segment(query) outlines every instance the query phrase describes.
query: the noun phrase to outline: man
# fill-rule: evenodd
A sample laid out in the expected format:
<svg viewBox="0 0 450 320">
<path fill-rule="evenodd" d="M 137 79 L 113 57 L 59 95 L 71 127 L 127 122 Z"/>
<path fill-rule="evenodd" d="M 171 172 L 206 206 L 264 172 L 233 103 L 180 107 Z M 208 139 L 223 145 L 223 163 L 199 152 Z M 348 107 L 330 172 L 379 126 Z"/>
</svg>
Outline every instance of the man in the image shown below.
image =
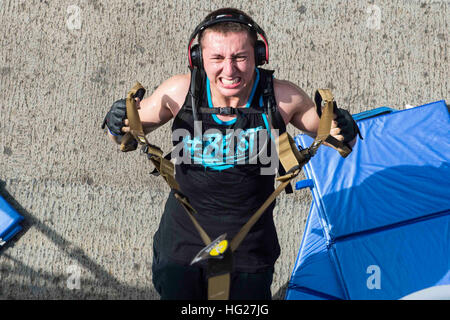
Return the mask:
<svg viewBox="0 0 450 320">
<path fill-rule="evenodd" d="M 180 130 L 185 134 L 174 136 L 174 145 L 182 145 L 184 161 L 176 163 L 176 179 L 182 191 L 196 210 L 199 223 L 213 239 L 224 233 L 231 239 L 274 190 L 274 170 L 269 174 L 261 174 L 261 169 L 272 165 L 259 160 L 252 161 L 250 148 L 256 148 L 255 154 L 260 155 L 263 150 L 273 150 L 270 134 L 264 139 L 258 139 L 270 130 L 266 114 L 261 112 L 264 102 L 263 96 L 266 84 L 271 82 L 277 107 L 283 126 L 289 123 L 312 136 L 318 131 L 319 120 L 314 103 L 305 92 L 291 82 L 272 78 L 271 73 L 256 67 L 260 64 L 268 60 L 268 45 L 257 41 L 258 35 L 266 37 L 258 27 L 250 27 L 245 23 L 225 21 L 230 17 L 251 21 L 250 25 L 256 25 L 248 15 L 238 9 L 224 8 L 210 13 L 203 22 L 206 27 L 197 30 L 199 46 L 194 50 L 189 42 L 189 59 L 193 70 L 192 60 L 200 59 L 196 66 L 201 72 L 201 88 L 196 107 L 192 105 L 191 73 L 173 76 L 158 87 L 151 96 L 140 101 L 136 98 L 140 117 L 146 134 L 174 118 L 172 131 Z M 190 265 L 193 258 L 204 246 L 193 224 L 171 191 L 154 240 L 153 283 L 163 299 L 206 299 L 207 286 L 205 266 L 201 263 Z M 275 263 L 280 251 L 272 214 L 273 202 L 253 227 L 233 255 L 233 271 L 231 275 L 230 299 L 271 299 L 271 286 Z M 129 130 L 125 114 L 124 99 L 114 103 L 105 120 L 108 126 L 110 139 L 120 144 L 120 137 Z M 357 128 L 347 111 L 339 109 L 330 134 L 351 146 L 355 143 Z M 198 118 L 201 132 L 195 131 L 194 121 Z M 220 153 L 210 146 L 222 146 Z"/>
</svg>

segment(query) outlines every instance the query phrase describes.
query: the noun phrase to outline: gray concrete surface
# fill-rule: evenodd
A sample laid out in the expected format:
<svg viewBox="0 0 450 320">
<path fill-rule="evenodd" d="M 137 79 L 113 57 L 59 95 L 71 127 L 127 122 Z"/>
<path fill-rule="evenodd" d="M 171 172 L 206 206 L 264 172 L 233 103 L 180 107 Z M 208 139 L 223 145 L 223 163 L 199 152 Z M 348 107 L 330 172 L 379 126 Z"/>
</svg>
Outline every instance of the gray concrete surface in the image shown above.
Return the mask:
<svg viewBox="0 0 450 320">
<path fill-rule="evenodd" d="M 269 38 L 271 57 L 269 68 L 276 69 L 276 77 L 293 81 L 310 94 L 318 87 L 331 87 L 340 105 L 354 113 L 382 106 L 403 109 L 407 104 L 415 106 L 442 99 L 449 100 L 448 59 L 450 2 L 429 0 L 377 1 L 210 1 L 40 0 L 0 0 L 0 193 L 25 217 L 24 230 L 0 252 L 0 299 L 159 299 L 151 283 L 152 238 L 159 222 L 168 189 L 163 182 L 150 176 L 150 166 L 145 157 L 137 153 L 123 154 L 107 140 L 100 126 L 104 116 L 113 101 L 124 96 L 136 79 L 151 91 L 170 75 L 187 72 L 186 46 L 190 33 L 207 13 L 222 6 L 234 6 L 248 12 L 265 30 Z M 290 196 L 280 195 L 275 215 L 282 252 L 277 264 L 272 290 L 275 299 L 282 299 L 294 264 L 304 228 L 311 197 L 308 191 L 302 190 Z M 167 124 L 149 137 L 168 151 L 170 143 Z M 291 128 L 292 135 L 299 132 Z"/>
</svg>

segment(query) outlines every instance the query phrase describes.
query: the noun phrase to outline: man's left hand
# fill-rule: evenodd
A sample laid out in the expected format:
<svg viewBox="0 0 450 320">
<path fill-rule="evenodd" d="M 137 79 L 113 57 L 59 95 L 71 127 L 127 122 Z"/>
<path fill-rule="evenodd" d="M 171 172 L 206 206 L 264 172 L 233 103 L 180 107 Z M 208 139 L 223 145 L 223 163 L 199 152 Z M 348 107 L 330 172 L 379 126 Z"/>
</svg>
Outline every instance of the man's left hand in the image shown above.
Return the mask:
<svg viewBox="0 0 450 320">
<path fill-rule="evenodd" d="M 358 134 L 362 140 L 361 134 L 357 125 L 350 113 L 346 110 L 341 108 L 335 108 L 334 119 L 332 122 L 330 133 L 336 139 L 343 142 L 352 148 L 356 142 L 356 137 Z"/>
</svg>

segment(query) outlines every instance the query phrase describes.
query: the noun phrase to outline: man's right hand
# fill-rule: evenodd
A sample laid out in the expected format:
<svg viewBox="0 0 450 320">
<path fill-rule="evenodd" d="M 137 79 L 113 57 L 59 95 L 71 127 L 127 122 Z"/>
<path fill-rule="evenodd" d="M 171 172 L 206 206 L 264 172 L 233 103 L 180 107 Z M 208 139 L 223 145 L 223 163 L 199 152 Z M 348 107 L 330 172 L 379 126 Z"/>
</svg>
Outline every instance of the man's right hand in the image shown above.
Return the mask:
<svg viewBox="0 0 450 320">
<path fill-rule="evenodd" d="M 103 130 L 107 125 L 109 134 L 111 140 L 120 145 L 122 138 L 126 133 L 130 131 L 129 122 L 126 116 L 126 99 L 121 99 L 114 102 L 104 119 L 102 126 Z M 136 105 L 137 109 L 140 110 L 140 99 L 135 97 Z"/>
<path fill-rule="evenodd" d="M 117 137 L 122 137 L 124 134 L 123 128 L 125 124 L 126 114 L 126 99 L 122 99 L 115 101 L 106 115 L 102 125 L 102 130 L 107 126 L 110 134 Z"/>
</svg>

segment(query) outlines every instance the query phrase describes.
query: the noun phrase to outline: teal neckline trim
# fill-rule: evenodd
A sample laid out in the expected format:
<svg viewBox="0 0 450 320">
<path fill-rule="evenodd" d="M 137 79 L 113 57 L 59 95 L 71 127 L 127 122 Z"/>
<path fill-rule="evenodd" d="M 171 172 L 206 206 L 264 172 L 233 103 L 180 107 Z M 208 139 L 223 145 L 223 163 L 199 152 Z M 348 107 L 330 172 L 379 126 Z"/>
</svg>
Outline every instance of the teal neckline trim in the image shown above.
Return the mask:
<svg viewBox="0 0 450 320">
<path fill-rule="evenodd" d="M 266 127 L 267 133 L 268 131 L 269 137 L 272 141 L 273 139 L 273 137 L 271 133 L 271 129 L 270 129 L 267 117 L 268 116 L 264 113 L 263 112 L 262 117 Z M 263 97 L 261 94 L 259 101 L 259 105 L 261 108 L 264 107 Z"/>
<path fill-rule="evenodd" d="M 258 68 L 255 68 L 256 72 L 256 77 L 249 99 L 245 107 L 245 108 L 249 108 L 252 102 L 257 86 L 259 82 L 260 74 Z M 208 104 L 209 108 L 213 108 L 213 107 L 210 88 L 210 82 L 208 77 L 206 77 L 207 86 L 206 91 L 207 89 L 207 96 Z M 223 121 L 218 118 L 216 114 L 212 114 L 213 119 L 219 124 L 224 125 L 231 125 L 235 123 L 237 118 L 227 121 Z"/>
</svg>

